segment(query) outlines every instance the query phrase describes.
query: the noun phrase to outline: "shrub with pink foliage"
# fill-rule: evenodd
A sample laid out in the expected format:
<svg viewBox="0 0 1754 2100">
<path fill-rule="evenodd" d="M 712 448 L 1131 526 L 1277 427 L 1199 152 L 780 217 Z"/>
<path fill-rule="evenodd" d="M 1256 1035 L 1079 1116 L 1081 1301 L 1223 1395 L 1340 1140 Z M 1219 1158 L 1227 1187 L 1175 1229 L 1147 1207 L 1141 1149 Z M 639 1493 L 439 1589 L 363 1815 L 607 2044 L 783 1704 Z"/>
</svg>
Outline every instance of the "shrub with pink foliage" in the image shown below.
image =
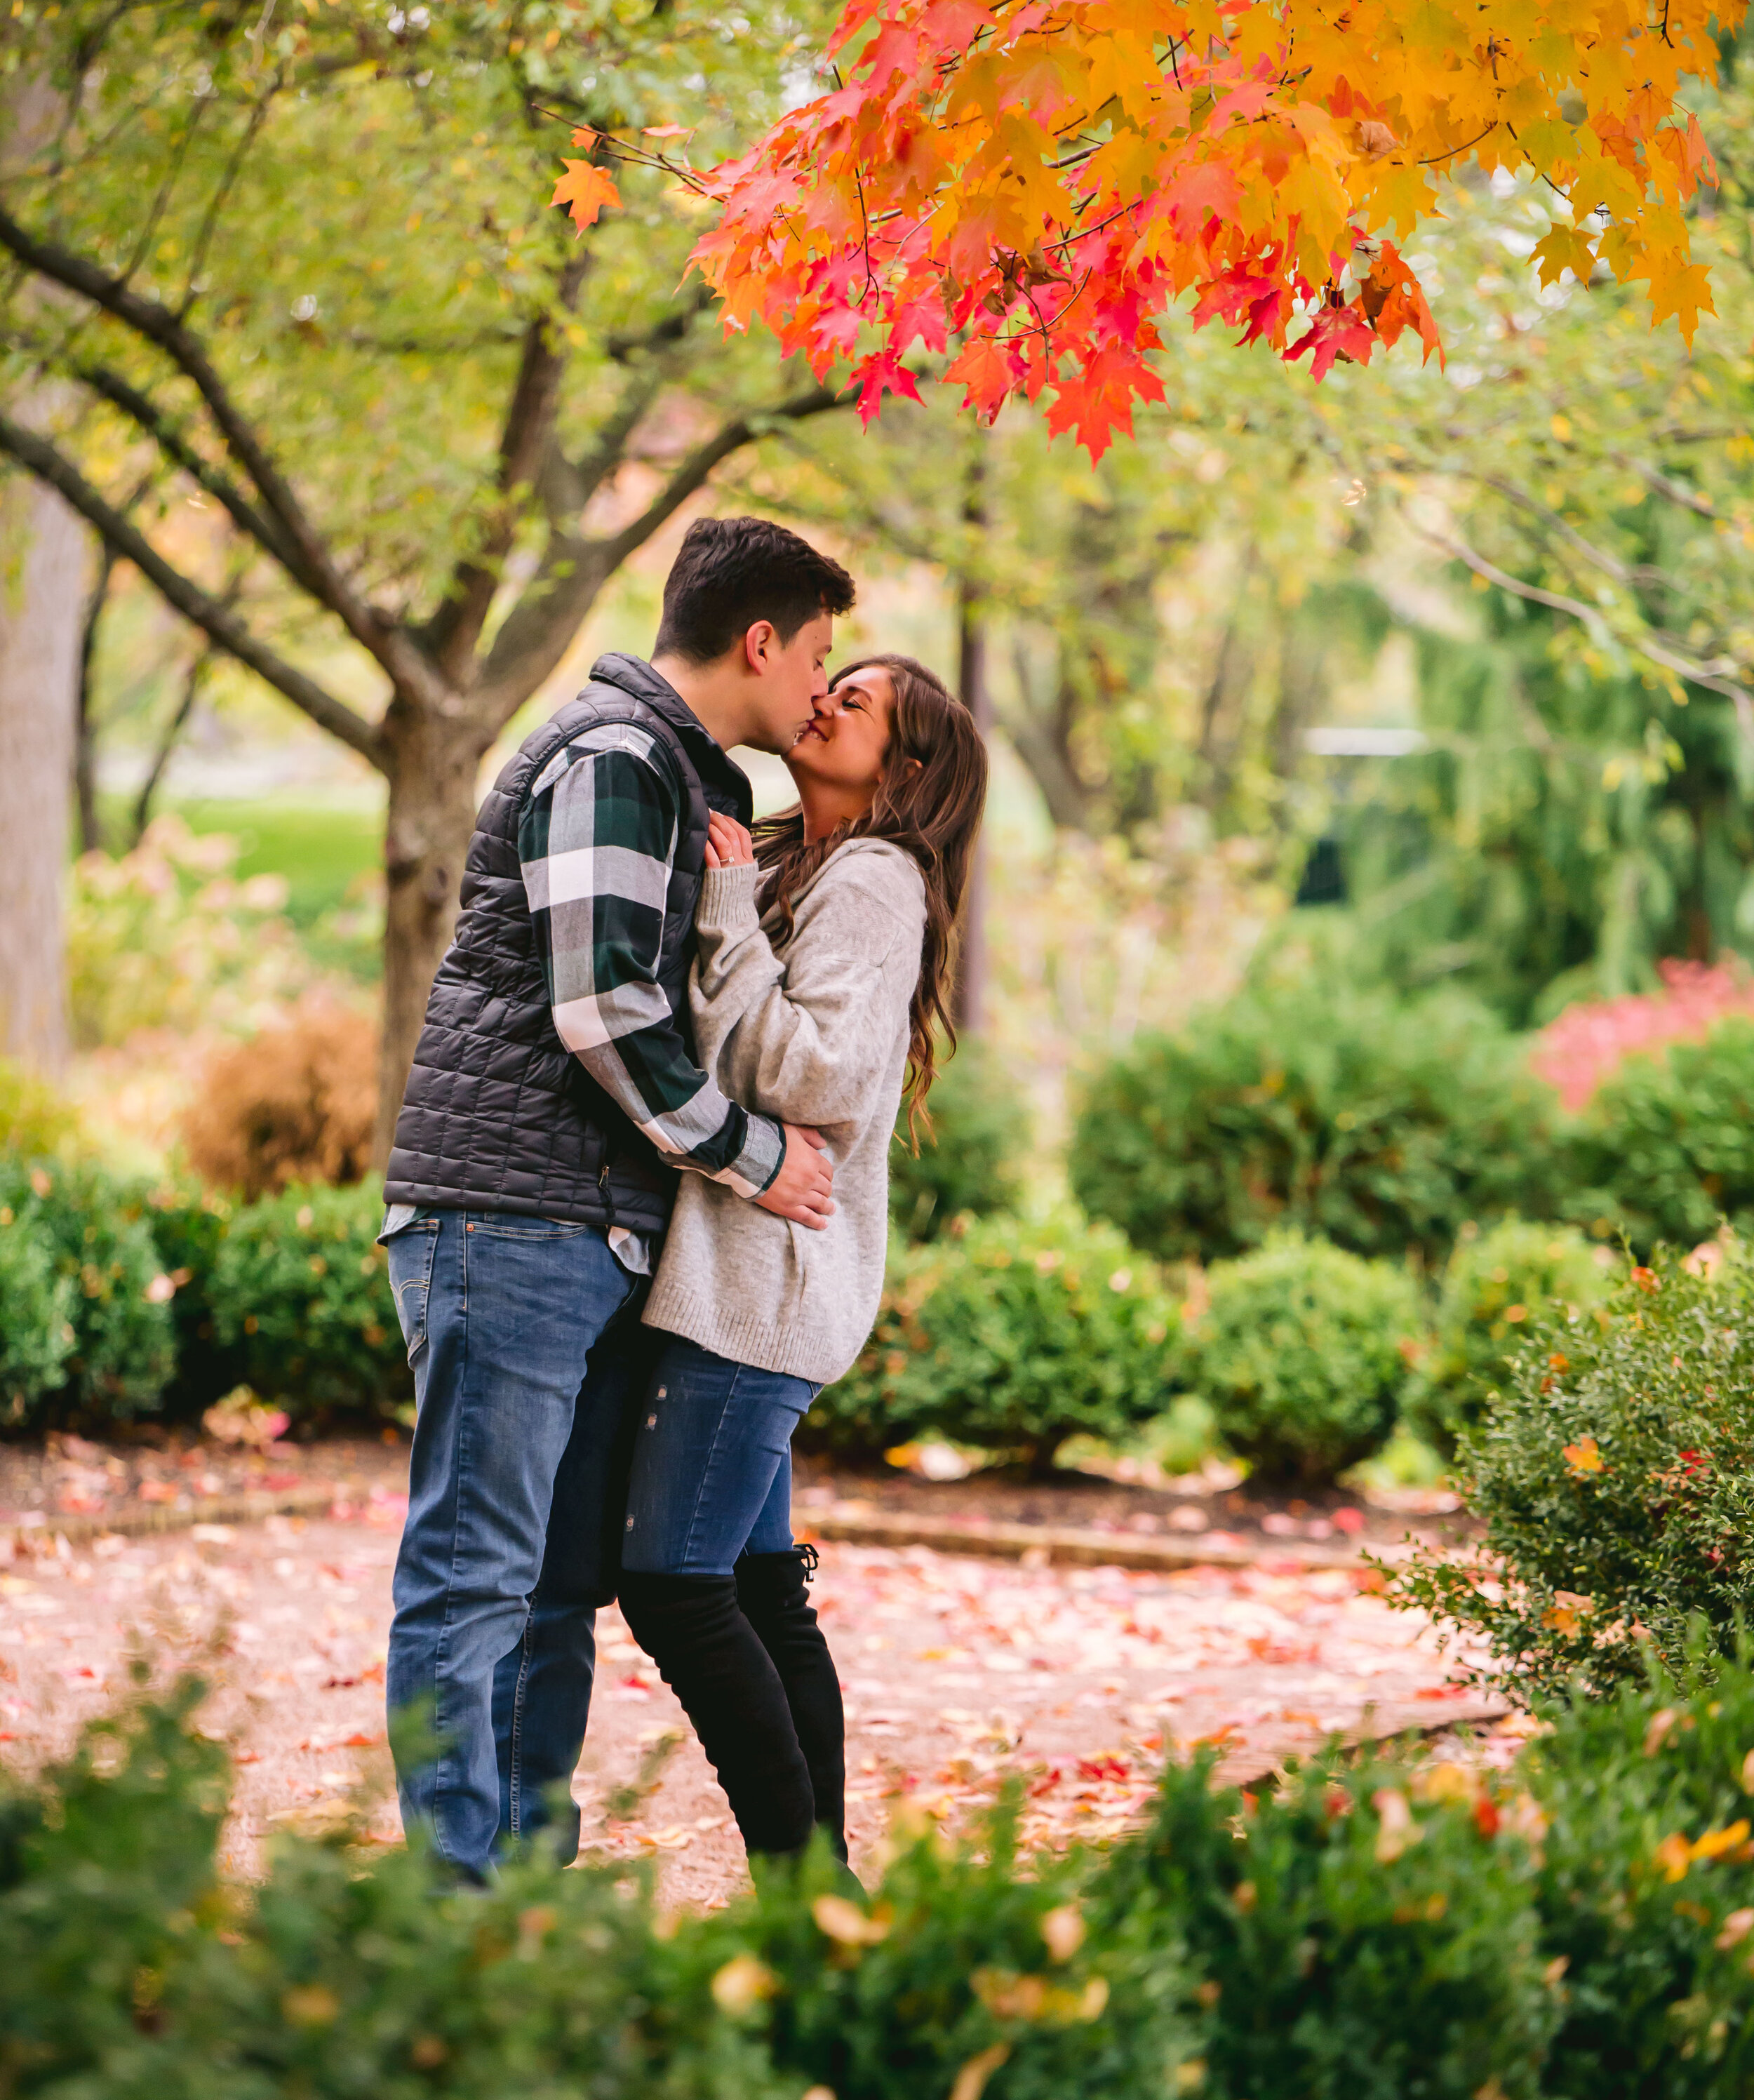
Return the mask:
<svg viewBox="0 0 1754 2100">
<path fill-rule="evenodd" d="M 1631 1053 L 1657 1051 L 1672 1041 L 1702 1039 L 1718 1021 L 1732 1013 L 1754 1016 L 1754 980 L 1740 964 L 1714 964 L 1671 960 L 1658 964 L 1665 987 L 1663 992 L 1582 1004 L 1569 1008 L 1542 1032 L 1531 1060 L 1533 1069 L 1556 1088 L 1567 1112 L 1575 1113 L 1584 1107 L 1604 1079 Z"/>
</svg>

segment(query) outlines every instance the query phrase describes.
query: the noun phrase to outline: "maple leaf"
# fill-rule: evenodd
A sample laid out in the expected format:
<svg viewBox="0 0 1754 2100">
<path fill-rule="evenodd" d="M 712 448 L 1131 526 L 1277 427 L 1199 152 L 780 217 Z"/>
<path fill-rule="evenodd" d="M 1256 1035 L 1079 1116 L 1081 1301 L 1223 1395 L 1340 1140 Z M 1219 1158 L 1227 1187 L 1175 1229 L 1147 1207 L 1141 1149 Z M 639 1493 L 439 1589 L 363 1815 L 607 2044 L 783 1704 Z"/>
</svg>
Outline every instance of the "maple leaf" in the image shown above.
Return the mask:
<svg viewBox="0 0 1754 2100">
<path fill-rule="evenodd" d="M 1710 294 L 1708 271 L 1704 266 L 1672 261 L 1652 267 L 1649 279 L 1653 325 L 1673 316 L 1686 342 L 1690 346 L 1702 313 L 1717 312 Z"/>
<path fill-rule="evenodd" d="M 606 172 L 589 161 L 562 159 L 563 173 L 550 201 L 551 206 L 566 204 L 575 225 L 581 232 L 596 222 L 604 207 L 619 205 L 620 198 L 615 181 Z"/>
<path fill-rule="evenodd" d="M 1082 373 L 1075 378 L 1062 377 L 1046 419 L 1051 435 L 1076 429 L 1078 441 L 1095 460 L 1102 457 L 1116 431 L 1131 435 L 1134 401 L 1164 399 L 1163 383 L 1154 372 L 1131 351 L 1116 345 L 1092 356 Z"/>
<path fill-rule="evenodd" d="M 1573 226 L 1551 229 L 1537 251 L 1544 280 L 1589 273 L 1599 251 L 1621 280 L 1648 282 L 1652 312 L 1690 334 L 1711 298 L 1681 205 L 1713 170 L 1683 91 L 1716 67 L 1716 36 L 1739 21 L 1746 0 L 1666 0 L 1660 38 L 1630 7 L 1611 24 L 1595 0 L 1520 0 L 1483 33 L 1474 14 L 1434 0 L 1361 0 L 1341 15 L 1258 0 L 848 0 L 830 48 L 844 64 L 833 91 L 787 113 L 751 154 L 706 179 L 725 216 L 694 256 L 734 327 L 760 319 L 816 358 L 858 336 L 835 311 L 852 308 L 881 333 L 880 362 L 857 365 L 867 415 L 888 392 L 912 392 L 897 360 L 910 345 L 965 340 L 950 370 L 970 408 L 989 418 L 1007 395 L 1055 392 L 1052 424 L 1098 454 L 1158 384 L 1146 357 L 1158 320 L 1192 290 L 1195 327 L 1219 316 L 1289 360 L 1308 352 L 1316 378 L 1416 331 L 1426 357 L 1443 347 L 1418 275 L 1391 246 L 1438 205 L 1438 183 L 1476 152 L 1497 168 L 1536 174 L 1571 194 Z M 973 348 L 970 332 L 1013 338 L 1007 355 Z M 1611 222 L 1598 247 L 1580 230 L 1599 206 Z M 1313 317 L 1293 342 L 1289 323 L 1299 311 Z M 1375 258 L 1361 285 L 1352 273 L 1361 256 Z"/>
<path fill-rule="evenodd" d="M 1324 377 L 1338 358 L 1346 358 L 1362 364 L 1368 361 L 1377 338 L 1364 311 L 1356 306 L 1325 307 L 1316 318 L 1308 332 L 1288 351 L 1288 360 L 1295 360 L 1307 350 L 1311 353 L 1311 374 L 1318 382 Z"/>
<path fill-rule="evenodd" d="M 894 351 L 886 350 L 866 360 L 858 369 L 861 387 L 857 406 L 862 422 L 868 426 L 880 408 L 883 395 L 887 391 L 916 401 L 921 399 L 915 378 Z"/>
</svg>

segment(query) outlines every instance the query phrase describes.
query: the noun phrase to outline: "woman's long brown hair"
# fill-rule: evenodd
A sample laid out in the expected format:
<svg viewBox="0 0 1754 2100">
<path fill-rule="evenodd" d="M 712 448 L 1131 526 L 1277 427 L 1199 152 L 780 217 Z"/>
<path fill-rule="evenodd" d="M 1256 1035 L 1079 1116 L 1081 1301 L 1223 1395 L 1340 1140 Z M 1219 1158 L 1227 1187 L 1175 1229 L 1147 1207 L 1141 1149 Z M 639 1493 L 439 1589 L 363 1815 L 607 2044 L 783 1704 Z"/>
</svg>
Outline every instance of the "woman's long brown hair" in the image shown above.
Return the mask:
<svg viewBox="0 0 1754 2100">
<path fill-rule="evenodd" d="M 813 844 L 805 844 L 801 806 L 762 820 L 754 827 L 757 862 L 776 873 L 769 893 L 778 910 L 783 938 L 793 931 L 795 900 L 832 851 L 851 839 L 886 840 L 912 854 L 923 874 L 928 911 L 919 975 L 912 999 L 907 1077 L 910 1133 L 916 1137 L 932 1083 L 941 1033 L 954 1050 L 956 1037 L 949 1008 L 958 920 L 987 791 L 988 757 L 972 717 L 933 673 L 905 655 L 879 654 L 841 667 L 830 688 L 855 671 L 880 667 L 889 675 L 895 699 L 881 778 L 870 810 Z"/>
</svg>

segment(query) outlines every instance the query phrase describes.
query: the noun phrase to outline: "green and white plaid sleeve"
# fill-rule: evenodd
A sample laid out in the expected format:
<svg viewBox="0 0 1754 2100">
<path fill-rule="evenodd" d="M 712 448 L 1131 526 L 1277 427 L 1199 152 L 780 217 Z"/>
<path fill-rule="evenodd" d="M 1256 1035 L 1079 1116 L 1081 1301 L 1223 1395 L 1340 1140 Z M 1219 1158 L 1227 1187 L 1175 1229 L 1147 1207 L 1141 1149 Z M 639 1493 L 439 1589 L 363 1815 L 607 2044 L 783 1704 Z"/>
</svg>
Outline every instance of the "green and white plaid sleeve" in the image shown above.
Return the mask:
<svg viewBox="0 0 1754 2100">
<path fill-rule="evenodd" d="M 590 733 L 557 752 L 534 783 L 519 822 L 518 846 L 522 876 L 557 1034 L 597 1082 L 663 1154 L 752 1198 L 772 1184 L 784 1156 L 781 1126 L 729 1101 L 694 1060 L 656 977 L 681 804 L 668 756 L 637 727 L 614 724 Z"/>
</svg>

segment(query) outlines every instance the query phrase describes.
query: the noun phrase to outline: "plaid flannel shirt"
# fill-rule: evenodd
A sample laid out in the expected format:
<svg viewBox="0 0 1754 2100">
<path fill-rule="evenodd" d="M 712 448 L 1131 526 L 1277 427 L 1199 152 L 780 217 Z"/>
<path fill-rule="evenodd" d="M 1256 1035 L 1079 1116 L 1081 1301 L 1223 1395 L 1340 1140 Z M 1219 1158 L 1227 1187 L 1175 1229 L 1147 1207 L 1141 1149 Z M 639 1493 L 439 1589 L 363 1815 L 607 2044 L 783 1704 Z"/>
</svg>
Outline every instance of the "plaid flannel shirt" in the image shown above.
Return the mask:
<svg viewBox="0 0 1754 2100">
<path fill-rule="evenodd" d="M 668 754 L 633 725 L 606 725 L 563 747 L 533 783 L 518 828 L 522 872 L 557 1035 L 601 1087 L 663 1154 L 750 1198 L 760 1194 L 777 1176 L 785 1150 L 781 1126 L 729 1101 L 694 1061 L 656 976 L 682 802 Z"/>
</svg>

